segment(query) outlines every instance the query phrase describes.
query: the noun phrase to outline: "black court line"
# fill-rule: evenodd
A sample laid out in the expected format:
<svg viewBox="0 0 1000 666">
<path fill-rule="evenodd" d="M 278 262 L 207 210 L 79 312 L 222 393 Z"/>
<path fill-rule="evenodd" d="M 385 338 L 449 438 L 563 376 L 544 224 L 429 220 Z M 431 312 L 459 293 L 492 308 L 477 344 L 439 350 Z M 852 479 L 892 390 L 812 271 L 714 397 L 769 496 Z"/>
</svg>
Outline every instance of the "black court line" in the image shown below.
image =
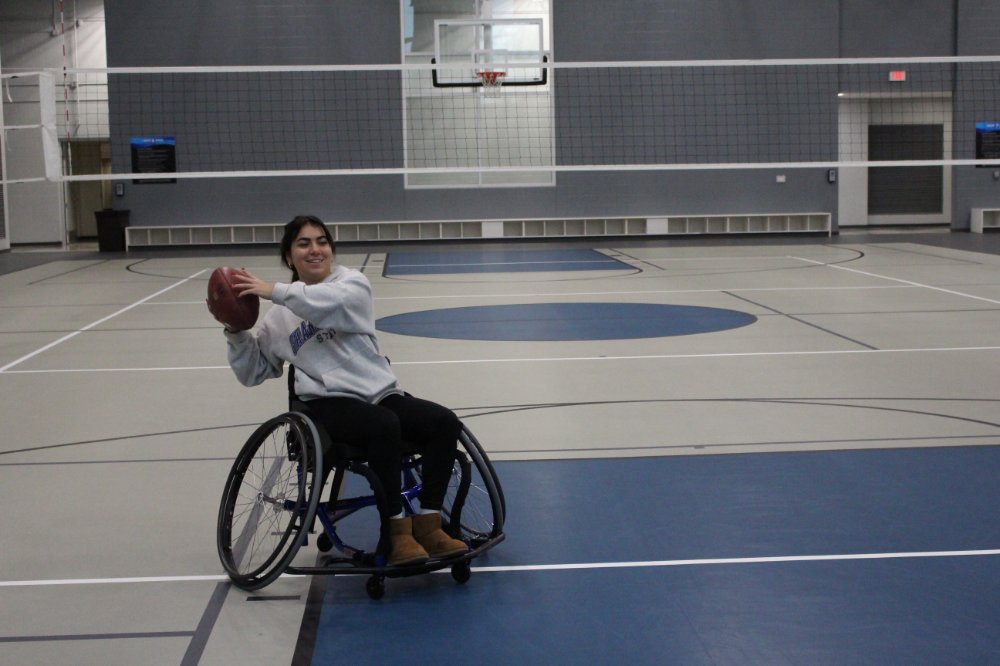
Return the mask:
<svg viewBox="0 0 1000 666">
<path fill-rule="evenodd" d="M 196 632 L 188 631 L 164 631 L 160 632 L 130 632 L 87 634 L 69 634 L 14 637 L 0 637 L 0 643 L 56 642 L 61 641 L 111 640 L 132 639 L 167 638 L 181 638 L 194 636 Z"/>
<path fill-rule="evenodd" d="M 14 463 L 0 463 L 0 468 L 7 467 L 12 467 L 78 465 L 125 464 L 170 463 L 215 462 L 233 462 L 233 456 L 219 456 L 215 457 L 194 457 L 172 458 L 120 459 L 108 459 L 73 461 L 33 461 Z"/>
<path fill-rule="evenodd" d="M 596 453 L 604 452 L 645 451 L 650 453 L 640 457 L 653 457 L 656 451 L 683 450 L 739 449 L 745 447 L 790 446 L 844 444 L 868 444 L 892 442 L 944 442 L 950 440 L 987 439 L 981 443 L 931 444 L 922 446 L 916 445 L 892 447 L 894 449 L 908 449 L 953 448 L 1000 445 L 1000 438 L 994 435 L 963 436 L 876 438 L 801 440 L 743 442 L 704 444 L 695 443 L 672 445 L 623 445 L 612 447 L 575 447 L 571 453 L 586 452 Z M 498 449 L 491 449 L 490 453 L 494 456 L 505 454 L 526 455 L 526 454 L 567 453 L 567 448 L 549 448 L 547 449 L 518 449 L 514 450 Z M 808 453 L 812 452 L 825 453 L 838 449 L 806 450 L 792 449 L 788 451 L 769 451 L 763 453 Z M 555 459 L 570 459 L 564 456 Z M 873 448 L 863 446 L 859 448 Z M 573 456 L 574 459 L 582 456 Z"/>
<path fill-rule="evenodd" d="M 904 254 L 909 254 L 928 257 L 950 262 L 978 265 L 983 265 L 983 262 L 967 259 L 946 256 L 929 252 L 919 252 L 915 250 L 892 247 L 887 244 L 883 245 L 868 242 L 867 246 L 876 247 L 881 250 L 889 251 Z"/>
<path fill-rule="evenodd" d="M 75 446 L 145 438 L 181 434 L 248 427 L 258 427 L 259 423 L 250 423 L 188 429 L 147 433 L 141 433 L 124 436 L 47 445 L 8 450 L 0 450 L 0 456 L 18 453 L 33 452 Z"/>
<path fill-rule="evenodd" d="M 885 407 L 874 405 L 844 404 L 838 401 L 853 403 L 865 401 L 908 402 L 1000 402 L 1000 399 L 978 398 L 883 396 L 833 396 L 807 399 L 790 397 L 732 398 L 651 398 L 628 400 L 606 400 L 559 403 L 554 402 L 526 404 L 463 406 L 452 407 L 453 411 L 463 412 L 462 419 L 532 410 L 589 406 L 656 403 L 766 403 L 816 405 L 836 408 L 893 411 L 979 424 L 1000 428 L 998 423 L 931 411 Z M 0 455 L 40 451 L 52 449 L 180 434 L 239 428 L 257 427 L 257 422 L 209 427 L 149 433 L 23 448 L 9 451 L 0 451 Z M 229 456 L 207 457 L 193 458 L 163 458 L 78 461 L 31 461 L 12 463 L 0 463 L 0 467 L 152 463 L 153 462 L 203 462 L 232 461 Z M 981 437 L 964 435 L 952 436 L 941 435 L 927 438 L 900 437 L 900 441 L 914 441 L 918 439 L 956 439 Z M 822 440 L 832 442 L 897 441 L 893 438 Z M 773 444 L 815 443 L 810 441 L 769 442 Z M 734 446 L 767 444 L 767 442 L 737 443 Z M 536 450 L 520 450 L 519 453 L 530 453 Z M 494 451 L 498 453 L 510 453 L 515 451 Z"/>
<path fill-rule="evenodd" d="M 308 666 L 312 664 L 316 642 L 319 623 L 322 612 L 328 577 L 320 575 L 312 576 L 305 607 L 292 659 L 291 666 Z"/>
<path fill-rule="evenodd" d="M 641 271 L 644 270 L 635 264 L 637 263 L 644 264 L 661 271 L 666 270 L 665 268 L 652 263 L 629 254 L 617 248 L 613 248 L 608 252 L 614 252 L 631 261 L 633 266 Z M 611 257 L 622 261 L 618 257 Z"/>
<path fill-rule="evenodd" d="M 785 317 L 802 324 L 823 332 L 872 350 L 877 350 L 877 347 L 868 344 L 836 332 L 804 320 L 794 315 L 783 312 L 771 307 L 733 293 L 729 291 L 722 291 L 722 293 L 770 311 L 775 314 Z"/>
<path fill-rule="evenodd" d="M 0 275 L 5 275 L 52 263 L 69 260 L 98 261 L 107 261 L 108 259 L 100 256 L 97 252 L 75 251 L 66 251 L 61 249 L 50 252 L 32 252 L 0 251 Z"/>
<path fill-rule="evenodd" d="M 189 644 L 188 648 L 181 662 L 181 666 L 195 666 L 199 663 L 231 586 L 228 582 L 217 583 L 213 593 Z"/>
<path fill-rule="evenodd" d="M 977 446 L 981 444 L 948 444 L 943 442 L 996 438 L 997 435 L 946 435 L 823 439 L 809 440 L 783 440 L 735 442 L 716 444 L 655 445 L 594 447 L 566 449 L 562 448 L 538 449 L 489 449 L 491 454 L 523 454 L 576 451 L 667 450 L 692 448 L 705 449 L 720 447 L 748 447 L 825 444 L 863 444 L 885 442 L 942 442 L 936 446 L 940 448 L 959 446 Z M 111 460 L 26 462 L 16 463 L 0 463 L 0 467 L 67 466 L 86 465 L 119 464 L 182 463 L 231 462 L 233 457 L 185 457 L 169 459 L 160 458 Z M 544 407 L 519 407 L 463 416 L 468 420 L 478 416 L 495 415 Z M 254 597 L 247 600 L 279 600 L 281 597 Z M 942 415 L 926 412 L 912 412 L 920 415 L 937 416 Z M 853 405 L 825 405 L 829 406 L 860 407 Z M 547 407 L 558 407 L 561 405 L 547 405 Z M 797 402 L 787 404 L 809 404 Z M 986 442 L 987 446 L 995 442 Z M 778 401 L 761 401 L 766 402 L 782 402 Z"/>
</svg>

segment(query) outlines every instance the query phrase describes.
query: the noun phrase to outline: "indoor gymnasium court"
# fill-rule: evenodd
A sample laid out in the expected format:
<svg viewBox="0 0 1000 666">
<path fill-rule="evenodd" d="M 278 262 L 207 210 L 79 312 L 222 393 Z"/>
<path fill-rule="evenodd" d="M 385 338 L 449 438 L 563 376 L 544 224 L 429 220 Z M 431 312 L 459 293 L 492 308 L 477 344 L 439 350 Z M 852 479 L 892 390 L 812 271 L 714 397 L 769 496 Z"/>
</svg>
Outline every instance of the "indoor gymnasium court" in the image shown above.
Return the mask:
<svg viewBox="0 0 1000 666">
<path fill-rule="evenodd" d="M 0 664 L 382 664 L 399 662 L 513 664 L 1000 664 L 1000 235 L 1000 100 L 999 11 L 989 2 L 924 3 L 845 0 L 820 8 L 784 0 L 695 4 L 536 0 L 407 0 L 371 3 L 56 3 L 22 0 L 0 10 L 4 211 L 0 280 Z M 217 267 L 244 268 L 269 283 L 291 281 L 278 247 L 285 223 L 303 212 L 322 217 L 336 241 L 335 263 L 360 272 L 371 285 L 378 346 L 405 390 L 451 408 L 465 427 L 444 512 L 470 553 L 401 574 L 333 559 L 340 537 L 375 554 L 380 519 L 374 507 L 339 517 L 331 502 L 369 493 L 355 469 L 340 481 L 316 473 L 322 433 L 289 412 L 287 377 L 244 388 L 227 362 L 227 338 L 205 305 L 210 276 Z M 235 471 L 264 424 L 285 418 L 261 467 Z M 29 62 L 27 44 L 55 26 L 48 62 Z M 62 62 L 65 45 L 83 61 L 99 36 L 106 62 Z M 255 486 L 245 515 L 229 490 L 234 480 Z M 276 304 L 262 298 L 254 332 Z"/>
</svg>

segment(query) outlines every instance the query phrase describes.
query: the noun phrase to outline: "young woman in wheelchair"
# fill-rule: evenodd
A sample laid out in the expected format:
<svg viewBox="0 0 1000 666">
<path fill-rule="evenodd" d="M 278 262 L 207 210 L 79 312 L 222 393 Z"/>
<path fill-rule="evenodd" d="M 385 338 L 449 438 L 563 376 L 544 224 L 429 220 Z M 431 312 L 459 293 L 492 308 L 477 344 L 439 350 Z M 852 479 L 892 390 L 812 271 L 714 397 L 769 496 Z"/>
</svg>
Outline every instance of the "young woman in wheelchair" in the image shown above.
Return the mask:
<svg viewBox="0 0 1000 666">
<path fill-rule="evenodd" d="M 367 462 L 385 489 L 390 540 L 389 565 L 407 565 L 467 552 L 466 544 L 447 535 L 441 528 L 441 511 L 462 425 L 454 413 L 443 406 L 405 394 L 385 357 L 380 354 L 375 334 L 373 303 L 370 281 L 361 272 L 336 264 L 333 238 L 323 222 L 314 216 L 298 216 L 286 225 L 280 247 L 281 261 L 292 271 L 291 282 L 268 283 L 245 270 L 238 271 L 233 287 L 241 294 L 254 294 L 274 303 L 263 318 L 256 334 L 226 330 L 229 363 L 242 385 L 253 386 L 282 375 L 285 362 L 295 367 L 295 394 L 308 405 L 310 415 L 335 438 L 365 450 Z M 400 499 L 402 440 L 415 443 L 421 452 L 423 481 L 419 514 L 406 516 Z"/>
</svg>

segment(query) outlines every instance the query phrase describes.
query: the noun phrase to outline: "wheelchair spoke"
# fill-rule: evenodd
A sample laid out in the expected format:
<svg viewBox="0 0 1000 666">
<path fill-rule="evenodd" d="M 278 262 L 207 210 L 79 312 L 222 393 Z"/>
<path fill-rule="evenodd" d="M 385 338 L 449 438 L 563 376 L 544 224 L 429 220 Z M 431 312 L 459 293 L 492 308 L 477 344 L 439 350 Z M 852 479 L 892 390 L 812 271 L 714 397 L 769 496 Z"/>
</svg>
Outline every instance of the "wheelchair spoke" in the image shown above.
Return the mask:
<svg viewBox="0 0 1000 666">
<path fill-rule="evenodd" d="M 265 584 L 281 573 L 305 538 L 302 527 L 307 521 L 307 515 L 316 510 L 310 489 L 315 490 L 316 479 L 308 470 L 309 461 L 319 456 L 318 444 L 298 420 L 288 415 L 282 415 L 264 424 L 250 437 L 233 466 L 220 509 L 218 532 L 219 554 L 224 566 L 238 585 L 247 589 L 254 589 Z"/>
</svg>

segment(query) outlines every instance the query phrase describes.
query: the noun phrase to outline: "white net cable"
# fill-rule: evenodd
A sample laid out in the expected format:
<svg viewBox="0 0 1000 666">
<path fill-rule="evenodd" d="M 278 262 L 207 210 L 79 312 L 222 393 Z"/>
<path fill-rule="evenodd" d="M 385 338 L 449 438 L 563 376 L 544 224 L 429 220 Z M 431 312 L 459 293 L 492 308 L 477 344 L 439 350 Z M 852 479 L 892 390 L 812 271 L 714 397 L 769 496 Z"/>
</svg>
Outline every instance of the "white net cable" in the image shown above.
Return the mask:
<svg viewBox="0 0 1000 666">
<path fill-rule="evenodd" d="M 144 148 L 169 146 L 170 161 L 157 163 L 174 178 L 403 174 L 411 185 L 501 182 L 506 175 L 547 177 L 563 171 L 807 168 L 974 165 L 997 165 L 995 121 L 1000 120 L 1000 57 L 935 58 L 508 64 L 498 86 L 435 87 L 432 75 L 455 65 L 410 64 L 360 66 L 74 69 L 48 73 L 34 82 L 12 81 L 13 93 L 40 103 L 39 126 L 49 152 L 53 135 L 66 141 L 103 139 L 111 142 L 111 173 L 33 174 L 53 181 L 135 179 L 151 173 L 142 165 Z M 520 69 L 546 73 L 544 85 L 512 85 L 529 78 Z M 945 119 L 938 130 L 926 130 L 928 107 Z M 889 127 L 884 136 L 870 134 L 872 125 Z M 61 124 L 55 134 L 41 127 L 54 120 Z M 72 114 L 59 106 L 72 104 Z"/>
</svg>

